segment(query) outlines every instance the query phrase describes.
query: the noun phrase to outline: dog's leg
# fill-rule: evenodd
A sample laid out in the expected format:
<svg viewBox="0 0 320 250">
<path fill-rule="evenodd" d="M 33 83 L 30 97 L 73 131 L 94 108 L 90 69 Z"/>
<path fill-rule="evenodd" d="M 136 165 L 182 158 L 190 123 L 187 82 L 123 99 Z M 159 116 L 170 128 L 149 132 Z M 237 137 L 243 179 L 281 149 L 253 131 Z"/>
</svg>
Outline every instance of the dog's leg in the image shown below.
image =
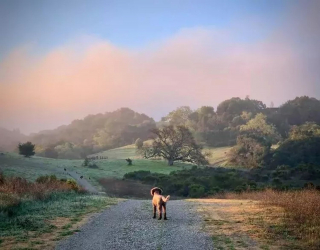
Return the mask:
<svg viewBox="0 0 320 250">
<path fill-rule="evenodd" d="M 166 213 L 166 204 L 163 205 L 164 216 L 164 220 L 167 220 Z"/>
<path fill-rule="evenodd" d="M 153 205 L 153 217 L 155 220 L 156 216 L 156 205 Z"/>
<path fill-rule="evenodd" d="M 159 205 L 158 206 L 159 217 L 158 220 L 161 220 L 162 218 L 162 207 L 163 206 Z"/>
</svg>

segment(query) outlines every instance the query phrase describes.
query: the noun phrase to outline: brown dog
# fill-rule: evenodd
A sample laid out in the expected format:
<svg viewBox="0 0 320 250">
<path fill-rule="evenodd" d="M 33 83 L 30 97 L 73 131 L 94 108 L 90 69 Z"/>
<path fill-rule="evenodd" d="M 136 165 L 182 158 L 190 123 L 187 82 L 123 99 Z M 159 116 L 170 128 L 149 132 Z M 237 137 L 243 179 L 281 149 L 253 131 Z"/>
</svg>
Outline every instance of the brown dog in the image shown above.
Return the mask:
<svg viewBox="0 0 320 250">
<path fill-rule="evenodd" d="M 162 196 L 163 191 L 159 188 L 157 187 L 153 187 L 150 192 L 153 197 L 152 201 L 153 209 L 153 218 L 156 218 L 156 209 L 158 209 L 159 217 L 158 219 L 161 220 L 162 218 L 162 208 L 164 212 L 164 220 L 167 220 L 166 213 L 166 204 L 169 199 L 170 199 L 170 195 L 169 195 L 166 197 Z"/>
</svg>

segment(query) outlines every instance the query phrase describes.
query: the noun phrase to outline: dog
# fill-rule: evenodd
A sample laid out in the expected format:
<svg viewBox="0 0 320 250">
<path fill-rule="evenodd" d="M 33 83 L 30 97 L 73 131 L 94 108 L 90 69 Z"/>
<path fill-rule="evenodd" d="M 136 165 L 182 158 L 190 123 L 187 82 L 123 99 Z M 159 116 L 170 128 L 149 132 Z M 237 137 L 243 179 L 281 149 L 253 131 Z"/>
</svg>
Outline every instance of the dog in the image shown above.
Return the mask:
<svg viewBox="0 0 320 250">
<path fill-rule="evenodd" d="M 157 187 L 155 187 L 150 190 L 151 196 L 153 196 L 152 202 L 153 208 L 153 217 L 155 220 L 156 216 L 156 210 L 158 210 L 159 216 L 158 220 L 161 220 L 162 218 L 162 210 L 163 208 L 164 216 L 164 220 L 167 220 L 166 211 L 166 204 L 170 198 L 170 194 L 166 197 L 162 196 L 163 190 Z"/>
</svg>

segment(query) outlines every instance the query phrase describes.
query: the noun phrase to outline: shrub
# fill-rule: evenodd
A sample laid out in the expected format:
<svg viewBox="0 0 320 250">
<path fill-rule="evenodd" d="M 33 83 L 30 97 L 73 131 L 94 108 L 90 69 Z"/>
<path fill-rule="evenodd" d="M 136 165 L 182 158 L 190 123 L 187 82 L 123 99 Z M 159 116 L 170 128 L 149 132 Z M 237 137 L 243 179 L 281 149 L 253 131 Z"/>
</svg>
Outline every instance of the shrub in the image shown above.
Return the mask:
<svg viewBox="0 0 320 250">
<path fill-rule="evenodd" d="M 44 183 L 53 182 L 57 181 L 57 177 L 54 175 L 48 175 L 44 176 L 41 176 L 36 179 L 36 182 L 39 183 Z"/>
<path fill-rule="evenodd" d="M 193 198 L 197 198 L 204 197 L 205 195 L 205 190 L 204 186 L 197 184 L 192 184 L 191 186 L 190 184 L 189 192 L 189 196 Z"/>
<path fill-rule="evenodd" d="M 89 168 L 98 169 L 99 168 L 97 164 L 93 162 L 90 162 L 88 165 Z"/>
<path fill-rule="evenodd" d="M 85 158 L 82 164 L 82 166 L 88 166 L 89 162 L 89 159 L 87 158 Z"/>
<path fill-rule="evenodd" d="M 12 194 L 0 193 L 0 212 L 6 213 L 8 217 L 11 217 L 15 215 L 15 210 L 19 207 L 21 203 L 21 199 L 17 196 Z"/>
<path fill-rule="evenodd" d="M 242 171 L 220 168 L 194 168 L 193 169 L 177 171 L 172 172 L 168 175 L 156 173 L 150 173 L 150 171 L 138 171 L 125 174 L 124 179 L 140 181 L 143 183 L 155 186 L 165 187 L 166 191 L 174 195 L 188 197 L 205 197 L 206 195 L 211 189 L 216 191 L 233 190 L 238 186 L 245 185 L 247 181 L 243 177 Z"/>
<path fill-rule="evenodd" d="M 78 191 L 79 189 L 79 187 L 76 181 L 72 179 L 68 179 L 66 183 L 72 190 Z"/>
</svg>

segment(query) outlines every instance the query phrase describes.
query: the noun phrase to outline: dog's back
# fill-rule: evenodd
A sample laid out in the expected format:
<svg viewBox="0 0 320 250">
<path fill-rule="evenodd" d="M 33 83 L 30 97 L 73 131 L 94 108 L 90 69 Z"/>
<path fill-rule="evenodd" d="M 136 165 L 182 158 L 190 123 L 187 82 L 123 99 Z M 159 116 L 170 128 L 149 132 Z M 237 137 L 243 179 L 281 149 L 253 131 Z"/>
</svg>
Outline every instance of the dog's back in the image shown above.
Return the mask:
<svg viewBox="0 0 320 250">
<path fill-rule="evenodd" d="M 150 192 L 153 197 L 152 201 L 153 207 L 153 218 L 156 218 L 156 209 L 158 209 L 159 215 L 159 220 L 161 220 L 162 216 L 162 209 L 164 212 L 164 220 L 167 220 L 166 213 L 166 204 L 170 198 L 170 194 L 166 197 L 160 194 L 162 194 L 162 190 L 159 188 L 156 187 L 152 189 L 151 190 Z"/>
<path fill-rule="evenodd" d="M 166 202 L 170 199 L 170 195 L 169 195 L 166 197 L 163 196 L 157 193 L 154 193 L 152 203 L 153 201 L 153 205 L 157 206 L 161 206 L 166 204 Z"/>
</svg>

